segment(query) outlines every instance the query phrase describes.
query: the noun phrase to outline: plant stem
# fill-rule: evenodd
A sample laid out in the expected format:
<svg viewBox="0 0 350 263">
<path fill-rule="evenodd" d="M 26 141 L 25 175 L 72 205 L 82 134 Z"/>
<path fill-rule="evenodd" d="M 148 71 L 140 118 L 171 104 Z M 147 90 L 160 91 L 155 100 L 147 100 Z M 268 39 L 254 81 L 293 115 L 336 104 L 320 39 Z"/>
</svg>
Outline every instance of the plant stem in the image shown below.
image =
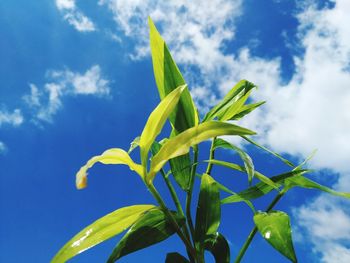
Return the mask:
<svg viewBox="0 0 350 263">
<path fill-rule="evenodd" d="M 254 227 L 247 238 L 240 251 L 234 262 L 236 263 L 240 263 L 242 258 L 244 255 L 249 246 L 258 230 L 256 226 L 254 226 Z M 282 191 L 275 197 L 268 207 L 267 206 L 266 212 L 270 212 L 272 209 L 278 202 L 284 194 L 285 192 Z"/>
<path fill-rule="evenodd" d="M 176 220 L 172 214 L 168 209 L 165 204 L 162 198 L 152 183 L 148 184 L 146 184 L 146 185 L 152 194 L 159 204 L 162 209 L 170 220 L 174 227 L 177 233 L 181 239 L 184 243 L 191 256 L 195 258 L 196 256 L 196 252 L 191 243 L 186 237 L 183 233 L 181 229 Z"/>
<path fill-rule="evenodd" d="M 216 137 L 214 137 L 211 143 L 209 158 L 209 160 L 215 159 L 214 158 L 214 154 L 215 150 L 214 148 L 214 144 Z M 206 170 L 206 174 L 209 174 L 210 175 L 213 165 L 213 164 L 209 162 Z"/>
<path fill-rule="evenodd" d="M 164 180 L 168 188 L 175 205 L 179 213 L 183 216 L 184 216 L 184 213 L 182 207 L 175 190 L 169 179 L 165 173 L 163 169 L 160 170 L 160 171 Z"/>
<path fill-rule="evenodd" d="M 193 242 L 194 244 L 194 232 L 195 232 L 191 214 L 191 208 L 192 194 L 194 185 L 196 170 L 198 158 L 198 147 L 196 146 L 193 147 L 194 152 L 193 167 L 192 165 L 191 172 L 189 186 L 189 190 L 187 191 L 186 202 L 186 214 L 187 222 L 189 227 Z"/>
</svg>

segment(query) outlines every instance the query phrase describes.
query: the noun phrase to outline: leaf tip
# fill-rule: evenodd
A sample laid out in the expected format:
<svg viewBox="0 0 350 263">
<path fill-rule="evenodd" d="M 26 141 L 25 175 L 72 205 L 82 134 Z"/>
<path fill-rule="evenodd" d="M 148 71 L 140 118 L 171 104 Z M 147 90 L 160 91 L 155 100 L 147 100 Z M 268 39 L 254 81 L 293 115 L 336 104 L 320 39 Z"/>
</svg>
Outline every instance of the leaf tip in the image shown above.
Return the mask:
<svg viewBox="0 0 350 263">
<path fill-rule="evenodd" d="M 83 189 L 87 187 L 87 173 L 85 168 L 83 166 L 78 172 L 76 175 L 76 186 L 78 190 Z"/>
</svg>

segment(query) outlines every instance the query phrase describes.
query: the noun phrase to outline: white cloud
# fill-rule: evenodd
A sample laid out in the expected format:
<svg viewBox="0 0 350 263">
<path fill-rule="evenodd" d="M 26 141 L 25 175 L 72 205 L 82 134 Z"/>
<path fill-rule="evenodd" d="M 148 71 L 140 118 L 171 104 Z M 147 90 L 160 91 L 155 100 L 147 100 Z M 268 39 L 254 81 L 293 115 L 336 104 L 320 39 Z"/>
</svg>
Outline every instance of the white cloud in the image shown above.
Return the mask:
<svg viewBox="0 0 350 263">
<path fill-rule="evenodd" d="M 93 22 L 86 16 L 76 7 L 75 0 L 56 0 L 56 5 L 59 10 L 63 15 L 64 19 L 70 24 L 75 27 L 75 29 L 81 32 L 88 32 L 97 30 Z"/>
<path fill-rule="evenodd" d="M 18 126 L 22 124 L 24 120 L 23 116 L 20 109 L 15 109 L 12 113 L 7 111 L 8 110 L 0 110 L 0 127 L 4 124 L 6 124 L 14 126 Z"/>
<path fill-rule="evenodd" d="M 51 122 L 53 117 L 62 106 L 62 98 L 67 96 L 86 95 L 92 95 L 102 97 L 108 96 L 110 92 L 109 81 L 105 79 L 101 76 L 101 70 L 98 65 L 94 65 L 83 74 L 66 69 L 67 70 L 60 70 L 48 71 L 47 76 L 49 80 L 44 86 L 43 89 L 39 89 L 36 85 L 30 84 L 31 92 L 23 97 L 24 100 L 34 113 L 34 121 L 44 121 Z"/>
</svg>

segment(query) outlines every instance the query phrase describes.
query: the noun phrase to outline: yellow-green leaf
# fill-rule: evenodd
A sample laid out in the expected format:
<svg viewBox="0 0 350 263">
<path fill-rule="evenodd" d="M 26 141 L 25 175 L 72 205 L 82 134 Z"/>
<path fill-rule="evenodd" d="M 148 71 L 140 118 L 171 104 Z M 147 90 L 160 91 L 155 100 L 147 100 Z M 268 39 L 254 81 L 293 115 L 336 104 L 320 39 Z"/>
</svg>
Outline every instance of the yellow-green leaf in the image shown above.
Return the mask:
<svg viewBox="0 0 350 263">
<path fill-rule="evenodd" d="M 68 242 L 64 245 L 51 261 L 51 263 L 61 263 L 65 262 L 71 258 L 88 249 L 104 241 L 109 239 L 118 234 L 122 232 L 128 228 L 133 224 L 147 211 L 155 207 L 154 205 L 136 205 L 132 206 L 121 208 L 99 219 L 84 229 L 76 235 Z"/>
<path fill-rule="evenodd" d="M 285 213 L 280 211 L 272 211 L 267 213 L 259 212 L 254 215 L 254 221 L 259 231 L 266 241 L 271 244 L 274 248 L 285 256 L 293 262 L 297 262 L 292 240 L 292 233 L 291 229 L 289 216 Z"/>
<path fill-rule="evenodd" d="M 151 18 L 149 18 L 150 36 L 150 41 L 153 65 L 154 74 L 156 82 L 161 99 L 165 98 L 170 92 L 179 86 L 186 84 L 179 69 L 173 59 L 165 42 L 160 35 Z M 182 95 L 180 100 L 177 106 L 169 117 L 170 122 L 177 133 L 181 132 L 198 124 L 198 113 L 190 94 L 188 90 L 185 90 Z"/>
<path fill-rule="evenodd" d="M 135 171 L 137 173 L 143 178 L 143 173 L 142 166 L 133 162 L 128 153 L 123 150 L 119 148 L 113 148 L 107 150 L 100 155 L 92 157 L 84 166 L 82 166 L 76 175 L 76 187 L 81 190 L 87 186 L 87 170 L 92 167 L 95 163 L 99 162 L 105 164 L 121 164 L 128 165 L 130 169 Z"/>
<path fill-rule="evenodd" d="M 243 105 L 236 114 L 231 117 L 230 120 L 238 120 L 240 119 L 251 112 L 265 103 L 265 101 L 260 102 L 251 104 L 249 104 Z"/>
<path fill-rule="evenodd" d="M 193 127 L 168 140 L 154 157 L 152 158 L 150 172 L 147 179 L 148 180 L 152 181 L 155 175 L 163 166 L 169 159 L 188 153 L 191 146 L 198 144 L 206 140 L 217 136 L 226 135 L 234 135 L 255 134 L 255 132 L 239 126 L 233 124 L 217 121 L 207 121 L 209 122 L 202 123 L 197 126 Z"/>
<path fill-rule="evenodd" d="M 155 139 L 161 131 L 166 121 L 170 114 L 174 109 L 180 98 L 181 94 L 185 89 L 187 85 L 182 85 L 174 90 L 165 97 L 154 110 L 150 115 L 140 137 L 139 145 L 141 149 L 141 158 L 144 166 L 147 161 L 148 153 L 151 146 Z"/>
</svg>

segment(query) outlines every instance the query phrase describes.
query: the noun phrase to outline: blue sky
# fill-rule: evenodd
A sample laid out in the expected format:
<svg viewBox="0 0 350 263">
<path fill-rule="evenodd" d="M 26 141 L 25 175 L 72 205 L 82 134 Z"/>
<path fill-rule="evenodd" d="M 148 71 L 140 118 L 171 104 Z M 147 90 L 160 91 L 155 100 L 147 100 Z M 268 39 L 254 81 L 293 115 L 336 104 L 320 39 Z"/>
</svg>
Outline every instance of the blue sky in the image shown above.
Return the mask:
<svg viewBox="0 0 350 263">
<path fill-rule="evenodd" d="M 170 2 L 156 1 L 80 0 L 12 1 L 3 0 L 0 4 L 0 171 L 0 262 L 48 262 L 63 244 L 82 228 L 107 213 L 124 206 L 141 203 L 155 203 L 138 177 L 125 167 L 96 165 L 89 173 L 89 188 L 79 191 L 74 188 L 75 173 L 89 158 L 113 147 L 128 149 L 130 142 L 140 134 L 148 115 L 159 101 L 149 54 L 147 16 L 151 16 L 167 42 L 189 85 L 192 94 L 202 113 L 216 103 L 238 80 L 245 78 L 260 86 L 252 100 L 267 100 L 268 104 L 240 124 L 259 132 L 258 141 L 296 161 L 304 158 L 316 148 L 318 152 L 309 166 L 320 171 L 311 175 L 320 182 L 339 190 L 350 192 L 349 143 L 350 115 L 347 109 L 350 102 L 350 32 L 349 1 L 306 1 L 302 4 L 288 0 L 249 1 L 214 0 L 209 2 L 176 0 Z M 295 189 L 276 208 L 290 213 L 296 249 L 300 262 L 350 262 L 350 215 L 349 202 L 311 191 Z M 251 212 L 242 205 L 228 205 L 223 207 L 222 231 L 231 242 L 231 251 L 234 256 L 253 225 Z M 176 236 L 165 242 L 123 258 L 119 262 L 164 262 L 165 253 L 184 249 Z M 288 262 L 257 235 L 243 262 L 260 262 L 262 257 L 271 262 Z M 258 169 L 269 176 L 288 169 L 275 159 L 251 147 L 247 147 Z M 71 262 L 104 262 L 118 240 L 119 236 L 74 258 Z M 237 190 L 246 187 L 246 181 L 232 176 L 226 169 L 214 169 L 218 180 Z M 217 156 L 222 159 L 239 161 L 236 156 L 221 151 Z M 255 204 L 262 210 L 273 196 L 268 196 Z M 155 183 L 163 190 L 161 180 Z M 237 145 L 243 143 L 232 138 Z M 166 201 L 171 204 L 165 191 Z M 204 142 L 203 150 L 209 146 Z"/>
</svg>

